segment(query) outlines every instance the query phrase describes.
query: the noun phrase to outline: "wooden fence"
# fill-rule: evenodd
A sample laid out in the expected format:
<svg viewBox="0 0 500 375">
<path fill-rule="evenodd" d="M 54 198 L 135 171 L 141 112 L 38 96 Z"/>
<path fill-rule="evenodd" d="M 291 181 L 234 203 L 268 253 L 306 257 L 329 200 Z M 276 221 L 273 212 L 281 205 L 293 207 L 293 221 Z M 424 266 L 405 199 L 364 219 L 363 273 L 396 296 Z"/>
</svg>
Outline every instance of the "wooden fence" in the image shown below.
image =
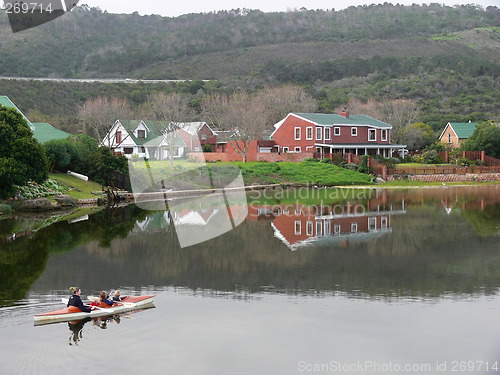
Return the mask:
<svg viewBox="0 0 500 375">
<path fill-rule="evenodd" d="M 490 157 L 479 151 L 469 151 L 461 153 L 460 157 L 464 157 L 472 161 L 482 160 L 485 165 L 477 166 L 433 166 L 411 167 L 404 167 L 404 164 L 400 164 L 401 168 L 390 168 L 378 162 L 372 158 L 368 158 L 368 166 L 372 168 L 373 174 L 381 176 L 385 181 L 389 177 L 393 177 L 397 178 L 406 176 L 431 175 L 457 175 L 480 174 L 491 174 L 500 173 L 500 160 Z M 361 156 L 352 154 L 344 154 L 344 159 L 346 162 L 359 164 L 361 161 Z M 439 156 L 444 158 L 448 158 L 448 153 L 442 152 Z"/>
<path fill-rule="evenodd" d="M 500 166 L 471 166 L 467 167 L 451 166 L 437 167 L 426 166 L 424 167 L 398 168 L 387 169 L 387 175 L 422 175 L 445 174 L 452 174 L 463 175 L 467 174 L 488 173 L 500 173 Z M 382 175 L 384 173 L 377 173 L 374 169 L 374 173 Z"/>
</svg>

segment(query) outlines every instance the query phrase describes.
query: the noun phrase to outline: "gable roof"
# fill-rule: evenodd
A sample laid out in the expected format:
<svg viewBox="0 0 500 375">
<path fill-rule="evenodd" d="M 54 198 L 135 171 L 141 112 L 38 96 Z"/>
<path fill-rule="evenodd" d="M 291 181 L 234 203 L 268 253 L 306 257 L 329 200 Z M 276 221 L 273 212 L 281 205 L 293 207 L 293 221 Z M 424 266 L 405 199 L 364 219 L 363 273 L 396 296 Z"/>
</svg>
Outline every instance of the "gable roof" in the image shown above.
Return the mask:
<svg viewBox="0 0 500 375">
<path fill-rule="evenodd" d="M 158 146 L 164 141 L 163 131 L 167 126 L 167 122 L 148 120 L 117 120 L 123 127 L 127 132 L 129 136 L 132 140 L 137 146 Z M 134 130 L 142 123 L 147 127 L 148 131 L 146 131 L 145 138 L 139 138 L 134 135 Z M 177 133 L 174 142 L 175 146 L 182 147 L 186 145 L 182 140 Z"/>
<path fill-rule="evenodd" d="M 211 132 L 214 133 L 212 129 L 210 128 L 206 122 L 175 122 L 177 123 L 173 123 L 178 127 L 191 135 L 197 135 L 202 128 L 206 125 Z"/>
<path fill-rule="evenodd" d="M 453 130 L 459 139 L 467 139 L 472 135 L 478 124 L 479 123 L 473 123 L 469 122 L 471 123 L 449 123 L 449 126 L 451 126 Z"/>
<path fill-rule="evenodd" d="M 392 126 L 388 124 L 365 115 L 355 115 L 351 114 L 347 117 L 337 114 L 309 113 L 289 113 L 286 117 L 274 125 L 275 129 L 271 135 L 272 136 L 291 115 L 305 120 L 315 125 L 322 126 L 346 125 L 357 126 L 368 126 L 388 129 L 392 129 Z"/>
<path fill-rule="evenodd" d="M 71 134 L 56 128 L 51 125 L 47 123 L 31 123 L 34 127 L 33 133 L 35 138 L 41 143 L 44 143 L 51 140 L 65 139 L 73 134 Z"/>
<path fill-rule="evenodd" d="M 324 125 L 328 126 L 335 125 L 367 125 L 382 128 L 387 128 L 389 129 L 393 127 L 386 123 L 365 115 L 361 115 L 351 114 L 347 117 L 337 114 L 308 113 L 293 113 L 291 114 L 305 119 L 318 125 Z"/>
<path fill-rule="evenodd" d="M 0 96 L 0 105 L 2 105 L 9 108 L 12 108 L 19 112 L 26 121 L 30 127 L 32 131 L 34 131 L 34 127 L 33 125 L 26 117 L 17 107 L 7 96 L 1 95 Z"/>
</svg>

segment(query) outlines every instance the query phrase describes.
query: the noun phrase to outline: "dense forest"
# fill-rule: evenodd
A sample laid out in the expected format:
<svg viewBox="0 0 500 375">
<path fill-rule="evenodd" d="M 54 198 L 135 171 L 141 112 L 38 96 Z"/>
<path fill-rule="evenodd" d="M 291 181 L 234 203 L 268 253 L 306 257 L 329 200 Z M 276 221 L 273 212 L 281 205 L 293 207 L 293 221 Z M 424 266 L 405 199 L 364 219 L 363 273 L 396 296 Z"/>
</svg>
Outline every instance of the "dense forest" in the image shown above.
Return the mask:
<svg viewBox="0 0 500 375">
<path fill-rule="evenodd" d="M 494 7 L 482 8 L 474 5 L 444 6 L 438 4 L 406 6 L 385 4 L 351 7 L 344 10 L 306 10 L 272 13 L 243 9 L 203 14 L 191 14 L 173 18 L 157 16 L 123 15 L 109 14 L 98 9 L 83 6 L 54 21 L 33 29 L 14 34 L 10 31 L 7 16 L 0 14 L 0 76 L 100 78 L 185 79 L 193 82 L 162 84 L 91 84 L 0 80 L 0 94 L 7 95 L 26 113 L 36 121 L 47 121 L 75 133 L 77 106 L 98 95 L 125 97 L 134 106 L 140 106 L 153 91 L 177 92 L 190 97 L 194 107 L 204 94 L 242 89 L 252 92 L 266 87 L 292 83 L 305 87 L 318 101 L 320 112 L 331 112 L 354 97 L 361 100 L 406 99 L 417 101 L 421 109 L 419 121 L 431 125 L 437 132 L 449 121 L 471 121 L 500 120 L 500 9 Z"/>
</svg>

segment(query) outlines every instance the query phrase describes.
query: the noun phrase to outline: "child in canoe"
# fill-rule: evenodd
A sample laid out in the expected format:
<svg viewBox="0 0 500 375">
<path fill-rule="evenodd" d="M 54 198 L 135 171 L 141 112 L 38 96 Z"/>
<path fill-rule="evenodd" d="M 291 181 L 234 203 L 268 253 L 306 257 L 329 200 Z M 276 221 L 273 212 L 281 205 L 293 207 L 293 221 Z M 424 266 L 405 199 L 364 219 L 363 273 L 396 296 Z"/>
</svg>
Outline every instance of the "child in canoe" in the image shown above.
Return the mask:
<svg viewBox="0 0 500 375">
<path fill-rule="evenodd" d="M 105 291 L 101 291 L 99 295 L 100 305 L 102 307 L 108 307 L 113 306 L 114 302 L 112 299 L 111 301 Z"/>
</svg>

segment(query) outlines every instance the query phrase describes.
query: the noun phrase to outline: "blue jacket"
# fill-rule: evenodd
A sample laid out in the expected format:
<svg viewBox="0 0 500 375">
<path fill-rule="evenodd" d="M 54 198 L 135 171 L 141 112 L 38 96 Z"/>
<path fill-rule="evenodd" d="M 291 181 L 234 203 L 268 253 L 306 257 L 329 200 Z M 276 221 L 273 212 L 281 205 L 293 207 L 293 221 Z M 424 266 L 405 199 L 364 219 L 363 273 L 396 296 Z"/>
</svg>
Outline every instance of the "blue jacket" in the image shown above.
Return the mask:
<svg viewBox="0 0 500 375">
<path fill-rule="evenodd" d="M 91 308 L 84 305 L 81 299 L 81 297 L 75 294 L 70 297 L 68 302 L 67 307 L 72 306 L 78 307 L 82 312 L 91 312 Z"/>
</svg>

